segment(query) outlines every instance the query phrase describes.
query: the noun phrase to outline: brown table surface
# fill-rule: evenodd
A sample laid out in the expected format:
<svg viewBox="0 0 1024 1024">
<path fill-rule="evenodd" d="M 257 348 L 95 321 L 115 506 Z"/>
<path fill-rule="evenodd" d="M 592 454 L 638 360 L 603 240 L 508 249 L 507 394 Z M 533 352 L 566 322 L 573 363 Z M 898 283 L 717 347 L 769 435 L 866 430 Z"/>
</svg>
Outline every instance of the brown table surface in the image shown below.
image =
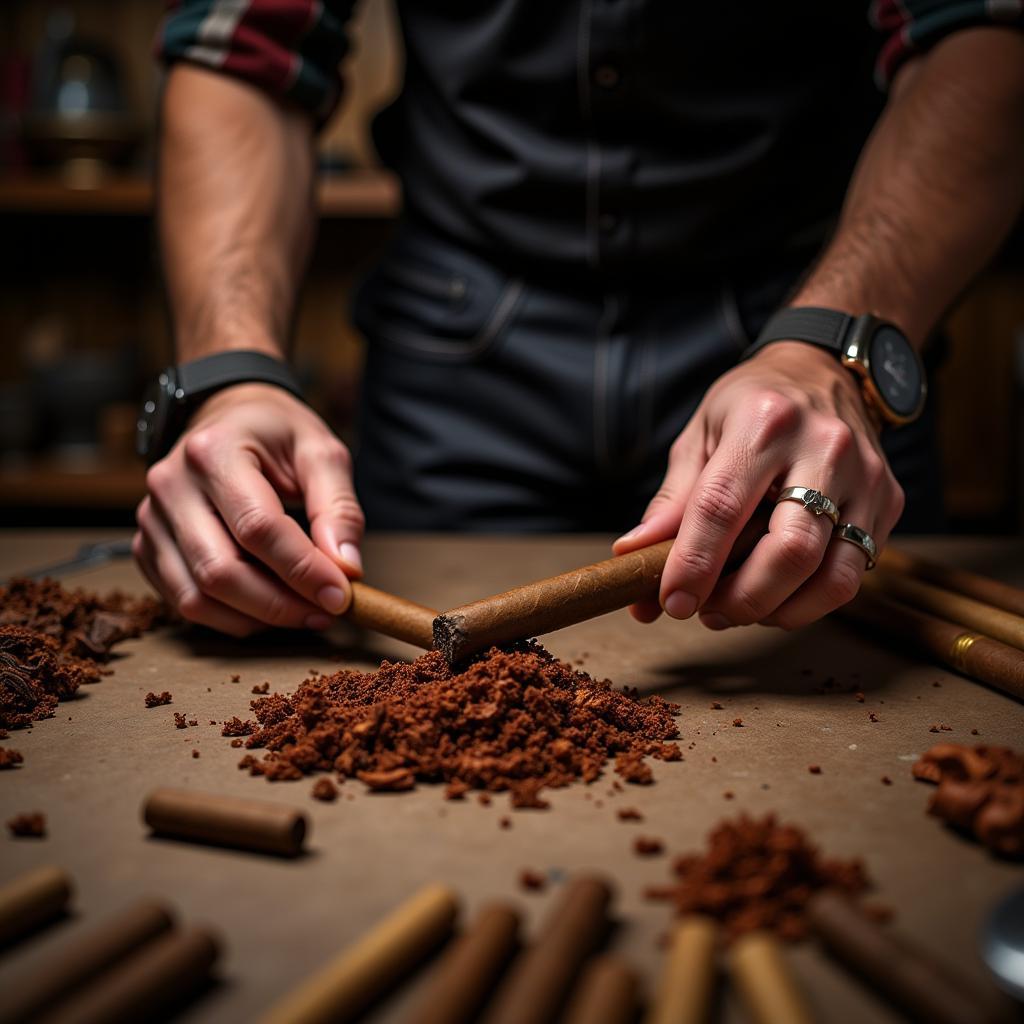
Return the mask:
<svg viewBox="0 0 1024 1024">
<path fill-rule="evenodd" d="M 638 858 L 631 850 L 636 834 L 661 837 L 672 854 L 701 848 L 709 829 L 723 817 L 772 812 L 806 828 L 827 855 L 863 858 L 877 886 L 875 898 L 895 909 L 897 928 L 980 980 L 986 975 L 976 950 L 979 929 L 996 900 L 1024 882 L 1022 867 L 1000 861 L 924 814 L 930 787 L 911 779 L 910 767 L 919 754 L 940 740 L 1022 745 L 1024 708 L 985 687 L 878 645 L 841 622 L 827 621 L 792 635 L 756 627 L 714 635 L 693 622 L 640 626 L 621 612 L 553 634 L 546 643 L 559 657 L 582 660 L 587 672 L 679 701 L 683 763 L 655 764 L 656 785 L 610 794 L 610 778 L 550 793 L 551 809 L 512 812 L 512 830 L 498 828 L 508 803 L 445 802 L 438 786 L 406 794 L 372 795 L 350 780 L 335 805 L 311 800 L 312 780 L 272 785 L 235 770 L 240 755 L 209 721 L 247 715 L 251 686 L 269 679 L 272 689 L 293 689 L 312 668 L 325 671 L 414 653 L 401 644 L 337 628 L 328 641 L 291 636 L 239 642 L 170 629 L 122 645 L 113 675 L 59 708 L 57 716 L 6 740 L 26 756 L 22 768 L 0 774 L 0 820 L 35 808 L 47 813 L 49 835 L 41 842 L 0 836 L 0 883 L 37 863 L 54 862 L 71 871 L 77 885 L 74 916 L 17 947 L 0 961 L 0 992 L 65 939 L 146 893 L 168 899 L 187 922 L 212 924 L 224 935 L 221 983 L 187 1010 L 190 1021 L 246 1021 L 424 883 L 438 878 L 457 888 L 469 913 L 489 898 L 513 899 L 534 927 L 559 888 L 528 894 L 517 883 L 523 867 L 560 874 L 597 869 L 615 880 L 619 921 L 612 945 L 640 972 L 648 992 L 656 977 L 670 909 L 643 899 L 643 888 L 669 879 L 670 857 Z M 367 545 L 368 581 L 431 606 L 446 607 L 607 556 L 607 538 L 372 538 Z M 170 784 L 289 802 L 306 809 L 312 824 L 309 855 L 293 862 L 148 838 L 138 810 L 148 790 Z M 836 1023 L 901 1020 L 807 943 L 788 954 L 821 1019 Z M 1024 584 L 1024 543 L 933 539 L 908 546 Z M 110 534 L 69 532 L 0 532 L 0 577 L 63 557 L 82 542 Z M 134 567 L 125 562 L 72 577 L 88 588 L 144 589 Z M 376 1010 L 375 1021 L 404 1020 L 423 974 Z M 145 709 L 146 691 L 172 690 L 172 706 Z M 641 824 L 617 821 L 615 808 L 630 805 L 644 812 Z M 745 1020 L 732 994 L 726 993 L 720 1019 Z M 197 717 L 199 728 L 174 729 L 174 711 Z M 954 731 L 932 734 L 932 723 L 948 724 Z"/>
</svg>

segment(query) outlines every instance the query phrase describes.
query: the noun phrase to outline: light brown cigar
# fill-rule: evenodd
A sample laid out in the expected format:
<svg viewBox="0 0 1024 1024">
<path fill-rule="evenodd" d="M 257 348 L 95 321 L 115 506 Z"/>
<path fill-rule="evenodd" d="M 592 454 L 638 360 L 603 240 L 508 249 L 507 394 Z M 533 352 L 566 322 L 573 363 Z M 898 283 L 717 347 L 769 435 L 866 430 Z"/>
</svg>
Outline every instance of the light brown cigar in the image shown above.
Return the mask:
<svg viewBox="0 0 1024 1024">
<path fill-rule="evenodd" d="M 302 811 L 276 803 L 176 789 L 165 788 L 151 792 L 143 807 L 144 820 L 158 835 L 217 844 L 286 856 L 296 856 L 300 853 L 307 830 L 307 819 Z"/>
<path fill-rule="evenodd" d="M 172 927 L 172 915 L 163 905 L 147 901 L 136 904 L 66 943 L 34 971 L 20 978 L 0 1002 L 0 1024 L 11 1024 L 33 1020 L 41 1013 L 89 982 L 123 958 L 128 956 Z"/>
<path fill-rule="evenodd" d="M 607 909 L 613 892 L 607 882 L 597 877 L 582 877 L 569 881 L 561 897 L 546 919 L 540 937 L 515 960 L 483 1016 L 485 1024 L 546 1024 L 554 1019 L 585 960 L 603 940 L 608 926 Z"/>
<path fill-rule="evenodd" d="M 814 1018 L 793 976 L 777 939 L 765 932 L 749 932 L 734 943 L 728 962 L 731 975 L 736 984 L 751 1017 L 758 1024 L 811 1024 Z"/>
<path fill-rule="evenodd" d="M 879 567 L 911 576 L 947 590 L 953 591 L 1019 616 L 1024 616 L 1024 590 L 975 572 L 930 561 L 911 554 L 901 549 L 889 546 L 881 554 L 878 561 Z"/>
<path fill-rule="evenodd" d="M 321 970 L 271 1008 L 263 1019 L 263 1024 L 338 1024 L 354 1019 L 377 996 L 389 989 L 447 937 L 453 928 L 458 908 L 456 895 L 444 885 L 433 884 L 425 887 L 400 906 L 353 945 L 344 950 Z"/>
<path fill-rule="evenodd" d="M 948 966 L 936 962 L 928 955 L 869 919 L 847 899 L 838 894 L 826 891 L 815 896 L 808 905 L 809 919 L 814 930 L 829 951 L 844 964 L 858 973 L 884 995 L 915 1019 L 941 1024 L 980 1024 L 995 1019 L 991 996 L 951 974 Z"/>
<path fill-rule="evenodd" d="M 645 1019 L 645 1024 L 705 1024 L 710 1018 L 716 978 L 716 951 L 719 939 L 719 927 L 712 918 L 691 914 L 675 927 L 654 1000 Z"/>
<path fill-rule="evenodd" d="M 519 914 L 507 904 L 495 903 L 484 908 L 461 936 L 454 942 L 434 969 L 427 991 L 410 1018 L 410 1024 L 463 1024 L 474 1019 L 497 978 L 513 954 L 518 944 Z"/>
<path fill-rule="evenodd" d="M 624 963 L 614 956 L 603 956 L 593 960 L 585 969 L 579 983 L 574 991 L 563 1019 L 564 1024 L 632 1024 L 636 1017 L 638 984 L 636 974 Z"/>
<path fill-rule="evenodd" d="M 95 979 L 93 983 L 77 992 L 37 1019 L 38 1024 L 104 1024 L 148 1021 L 167 1010 L 168 1005 L 186 1000 L 204 984 L 219 953 L 219 942 L 214 934 L 204 929 L 194 928 L 186 931 L 170 931 L 146 944 L 138 951 Z"/>
<path fill-rule="evenodd" d="M 433 644 L 451 664 L 494 645 L 544 634 L 629 605 L 641 599 L 656 595 L 662 572 L 673 541 L 669 540 L 658 544 L 513 589 L 501 594 L 444 612 L 433 621 Z"/>
<path fill-rule="evenodd" d="M 344 618 L 358 626 L 376 631 L 424 649 L 430 649 L 433 644 L 433 623 L 436 611 L 379 590 L 357 581 L 352 583 L 352 600 Z"/>
<path fill-rule="evenodd" d="M 980 633 L 1020 649 L 1024 649 L 1024 618 L 974 599 L 899 573 L 881 571 L 876 574 L 869 574 L 864 577 L 863 587 L 873 593 L 895 598 L 903 603 Z"/>
<path fill-rule="evenodd" d="M 896 601 L 862 592 L 854 601 L 839 610 L 843 616 L 857 621 L 902 644 L 907 643 L 960 673 L 986 683 L 1019 700 L 1024 700 L 1024 654 L 1017 649 Z"/>
<path fill-rule="evenodd" d="M 17 877 L 0 889 L 0 947 L 14 941 L 39 926 L 59 916 L 65 911 L 72 892 L 72 884 L 68 875 L 55 866 L 42 866 Z"/>
</svg>

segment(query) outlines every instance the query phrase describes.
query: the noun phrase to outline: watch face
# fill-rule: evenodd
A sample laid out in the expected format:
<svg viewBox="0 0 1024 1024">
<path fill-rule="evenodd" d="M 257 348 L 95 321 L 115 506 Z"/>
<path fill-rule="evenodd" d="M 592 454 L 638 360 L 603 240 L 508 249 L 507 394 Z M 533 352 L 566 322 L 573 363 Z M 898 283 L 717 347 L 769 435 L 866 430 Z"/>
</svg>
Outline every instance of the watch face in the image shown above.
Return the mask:
<svg viewBox="0 0 1024 1024">
<path fill-rule="evenodd" d="M 908 417 L 914 414 L 921 399 L 923 378 L 919 359 L 907 340 L 897 328 L 884 324 L 876 330 L 871 340 L 868 356 L 872 380 L 885 402 L 898 416 Z"/>
<path fill-rule="evenodd" d="M 139 414 L 136 431 L 136 451 L 140 457 L 149 460 L 159 447 L 166 429 L 170 406 L 173 399 L 171 392 L 173 388 L 168 373 L 164 372 L 147 387 Z"/>
</svg>

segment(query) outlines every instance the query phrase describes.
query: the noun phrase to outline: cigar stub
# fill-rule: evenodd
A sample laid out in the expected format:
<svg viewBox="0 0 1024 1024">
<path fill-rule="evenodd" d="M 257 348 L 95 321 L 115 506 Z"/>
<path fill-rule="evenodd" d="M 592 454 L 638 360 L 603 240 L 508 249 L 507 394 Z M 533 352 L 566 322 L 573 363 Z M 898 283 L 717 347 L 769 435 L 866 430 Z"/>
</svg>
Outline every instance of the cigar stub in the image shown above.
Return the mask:
<svg viewBox="0 0 1024 1024">
<path fill-rule="evenodd" d="M 728 962 L 731 975 L 755 1024 L 812 1024 L 814 1016 L 794 977 L 778 940 L 766 932 L 750 932 L 734 942 Z"/>
<path fill-rule="evenodd" d="M 638 982 L 635 974 L 619 957 L 605 956 L 594 959 L 585 969 L 573 995 L 563 1018 L 564 1024 L 633 1024 L 636 1018 L 638 990 Z"/>
<path fill-rule="evenodd" d="M 720 930 L 717 922 L 706 916 L 692 915 L 685 918 L 674 928 L 654 999 L 644 1024 L 706 1024 L 711 1018 L 716 977 L 716 954 L 719 942 Z"/>
<path fill-rule="evenodd" d="M 42 925 L 60 916 L 65 912 L 72 893 L 71 879 L 65 872 L 54 866 L 41 866 L 17 877 L 0 887 L 0 948 L 13 942 Z"/>
<path fill-rule="evenodd" d="M 159 903 L 144 901 L 130 907 L 65 943 L 35 970 L 23 975 L 0 1002 L 0 1024 L 12 1024 L 34 1020 L 41 1012 L 54 1006 L 124 958 L 134 954 L 147 943 L 170 930 L 173 923 L 170 911 Z"/>
<path fill-rule="evenodd" d="M 185 931 L 170 931 L 154 939 L 107 971 L 99 975 L 93 982 L 36 1019 L 37 1024 L 109 1024 L 113 1022 L 141 1022 L 152 1020 L 193 995 L 208 981 L 209 973 L 219 954 L 219 941 L 213 933 L 205 929 L 193 928 Z"/>
<path fill-rule="evenodd" d="M 586 876 L 571 880 L 546 919 L 540 936 L 513 963 L 483 1016 L 485 1024 L 547 1024 L 555 1018 L 566 998 L 583 964 L 604 939 L 609 925 L 607 913 L 613 893 L 608 883 L 601 878 Z"/>
<path fill-rule="evenodd" d="M 263 1024 L 340 1024 L 354 1019 L 376 998 L 397 982 L 450 935 L 457 916 L 458 904 L 455 894 L 442 884 L 432 884 L 422 889 L 308 980 L 270 1009 L 263 1019 Z"/>
<path fill-rule="evenodd" d="M 437 613 L 433 610 L 390 594 L 357 581 L 352 583 L 352 600 L 344 618 L 360 627 L 376 631 L 424 649 L 430 649 L 433 644 L 433 622 Z"/>
<path fill-rule="evenodd" d="M 432 971 L 432 977 L 427 991 L 409 1019 L 409 1024 L 467 1024 L 474 1019 L 496 980 L 518 947 L 519 916 L 515 909 L 506 904 L 496 903 L 484 907 L 468 928 L 452 944 Z"/>
<path fill-rule="evenodd" d="M 300 855 L 307 830 L 307 819 L 302 811 L 277 803 L 176 789 L 164 788 L 151 793 L 144 804 L 143 815 L 146 823 L 157 835 L 291 857 Z"/>
</svg>

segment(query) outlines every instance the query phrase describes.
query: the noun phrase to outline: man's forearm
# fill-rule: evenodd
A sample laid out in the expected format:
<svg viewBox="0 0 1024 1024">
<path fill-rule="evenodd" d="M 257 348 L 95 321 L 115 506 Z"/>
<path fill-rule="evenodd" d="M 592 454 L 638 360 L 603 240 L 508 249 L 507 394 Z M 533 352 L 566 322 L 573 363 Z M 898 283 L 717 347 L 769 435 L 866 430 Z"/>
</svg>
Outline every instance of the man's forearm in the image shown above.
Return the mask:
<svg viewBox="0 0 1024 1024">
<path fill-rule="evenodd" d="M 299 280 L 307 259 L 314 228 L 313 187 L 314 159 L 311 122 L 306 114 L 283 107 L 251 86 L 221 75 L 187 65 L 176 65 L 171 72 L 163 101 L 158 179 L 158 213 L 161 245 L 178 358 L 185 361 L 230 348 L 259 349 L 278 356 L 284 353 Z"/>
<path fill-rule="evenodd" d="M 914 344 L 920 346 L 950 303 L 991 257 L 1014 222 L 1024 196 L 1024 34 L 1007 29 L 982 28 L 960 31 L 906 68 L 897 79 L 892 96 L 857 165 L 834 238 L 790 304 L 797 306 L 821 305 L 856 314 L 870 311 L 900 325 Z"/>
</svg>

